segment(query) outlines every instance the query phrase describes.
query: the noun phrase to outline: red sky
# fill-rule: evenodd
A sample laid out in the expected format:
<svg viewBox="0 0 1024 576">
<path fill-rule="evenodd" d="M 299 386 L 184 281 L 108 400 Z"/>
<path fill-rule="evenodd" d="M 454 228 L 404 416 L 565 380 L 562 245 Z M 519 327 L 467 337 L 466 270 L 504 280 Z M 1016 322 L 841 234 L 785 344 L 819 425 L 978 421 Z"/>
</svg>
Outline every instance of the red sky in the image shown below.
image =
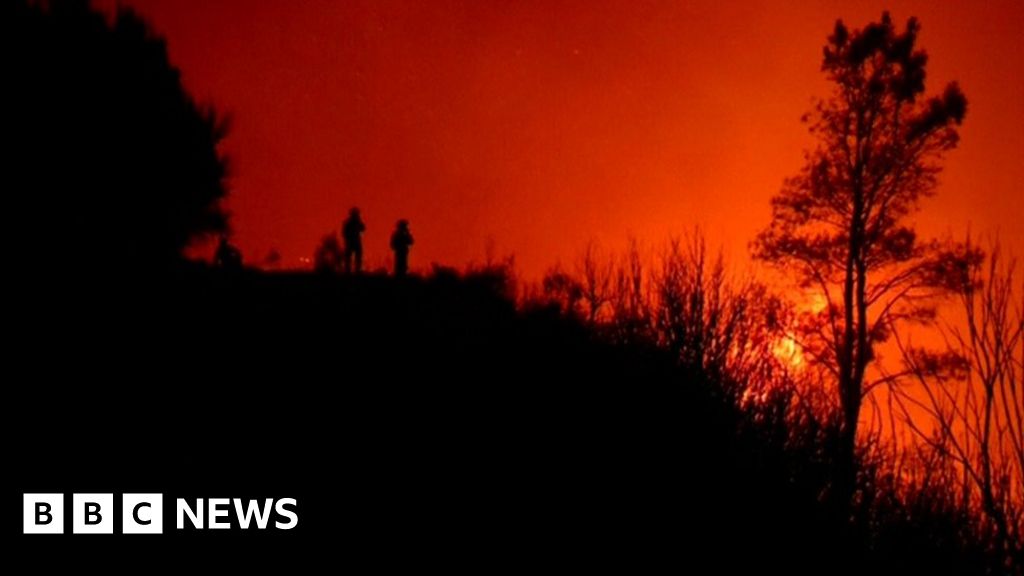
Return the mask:
<svg viewBox="0 0 1024 576">
<path fill-rule="evenodd" d="M 534 276 L 559 259 L 568 263 L 590 238 L 614 247 L 632 234 L 652 244 L 699 224 L 735 258 L 744 258 L 747 243 L 769 219 L 768 199 L 801 164 L 801 149 L 811 143 L 799 118 L 827 88 L 819 72 L 821 49 L 837 17 L 858 28 L 888 8 L 898 23 L 915 14 L 924 23 L 920 41 L 930 54 L 929 91 L 938 91 L 948 80 L 959 80 L 970 102 L 960 148 L 950 155 L 938 197 L 926 203 L 920 224 L 930 232 L 997 231 L 1018 254 L 1024 257 L 1024 189 L 1024 5 L 1019 0 L 847 2 L 747 2 L 539 1 L 121 0 L 141 11 L 164 36 L 191 92 L 234 116 L 227 148 L 233 163 L 231 211 L 238 241 L 249 261 L 258 260 L 273 246 L 294 266 L 356 204 L 367 220 L 367 260 L 376 267 L 388 257 L 386 238 L 398 217 L 407 217 L 417 240 L 412 256 L 413 268 L 435 261 L 456 265 L 482 260 L 490 238 L 499 254 L 514 253 L 521 271 Z"/>
</svg>

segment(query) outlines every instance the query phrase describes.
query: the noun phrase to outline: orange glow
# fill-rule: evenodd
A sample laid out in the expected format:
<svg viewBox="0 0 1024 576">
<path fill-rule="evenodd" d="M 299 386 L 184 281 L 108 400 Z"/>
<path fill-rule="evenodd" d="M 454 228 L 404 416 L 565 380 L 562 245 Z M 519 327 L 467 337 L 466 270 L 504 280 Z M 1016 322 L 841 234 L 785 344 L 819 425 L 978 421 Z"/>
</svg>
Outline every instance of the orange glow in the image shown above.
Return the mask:
<svg viewBox="0 0 1024 576">
<path fill-rule="evenodd" d="M 785 364 L 794 369 L 799 369 L 804 365 L 805 359 L 801 348 L 797 341 L 791 337 L 784 337 L 774 346 L 773 351 L 776 357 Z"/>
<path fill-rule="evenodd" d="M 227 147 L 235 166 L 231 203 L 238 240 L 251 263 L 276 247 L 292 267 L 310 255 L 321 234 L 337 226 L 350 205 L 360 205 L 367 221 L 367 258 L 371 268 L 386 261 L 388 234 L 398 217 L 409 217 L 417 242 L 411 258 L 415 268 L 434 261 L 457 265 L 483 258 L 490 239 L 500 253 L 514 253 L 523 272 L 534 276 L 558 260 L 569 261 L 590 238 L 614 246 L 631 234 L 654 242 L 701 224 L 732 258 L 743 260 L 748 240 L 769 221 L 768 198 L 802 163 L 801 149 L 811 143 L 798 119 L 827 88 L 819 72 L 821 47 L 838 16 L 857 28 L 889 8 L 899 23 L 914 14 L 923 21 L 922 46 L 930 53 L 929 90 L 958 79 L 971 102 L 960 148 L 949 156 L 938 198 L 928 201 L 918 222 L 926 232 L 999 231 L 1007 247 L 1024 254 L 1022 182 L 1024 177 L 1024 58 L 1024 4 L 1016 0 L 935 3 L 926 1 L 761 3 L 713 0 L 669 2 L 286 1 L 120 0 L 139 9 L 169 41 L 169 50 L 193 92 L 232 114 L 235 126 Z"/>
</svg>

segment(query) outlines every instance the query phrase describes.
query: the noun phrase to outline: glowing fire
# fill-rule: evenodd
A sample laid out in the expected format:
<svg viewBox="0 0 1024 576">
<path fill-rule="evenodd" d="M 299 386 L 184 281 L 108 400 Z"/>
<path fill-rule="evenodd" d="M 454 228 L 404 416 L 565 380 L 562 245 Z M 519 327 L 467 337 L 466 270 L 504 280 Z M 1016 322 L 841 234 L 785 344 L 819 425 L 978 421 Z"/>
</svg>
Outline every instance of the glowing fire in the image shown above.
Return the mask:
<svg viewBox="0 0 1024 576">
<path fill-rule="evenodd" d="M 779 339 L 772 351 L 776 358 L 792 367 L 797 368 L 802 367 L 805 361 L 801 347 L 792 337 L 786 336 Z"/>
</svg>

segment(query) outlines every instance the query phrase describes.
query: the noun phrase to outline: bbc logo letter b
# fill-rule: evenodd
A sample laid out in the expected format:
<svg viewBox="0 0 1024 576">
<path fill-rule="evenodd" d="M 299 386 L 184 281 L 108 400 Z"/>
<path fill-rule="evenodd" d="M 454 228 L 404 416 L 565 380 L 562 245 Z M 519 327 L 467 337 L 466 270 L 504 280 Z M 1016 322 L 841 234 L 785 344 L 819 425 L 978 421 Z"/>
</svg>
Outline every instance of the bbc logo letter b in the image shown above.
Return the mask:
<svg viewBox="0 0 1024 576">
<path fill-rule="evenodd" d="M 73 504 L 72 525 L 74 534 L 112 534 L 114 522 L 113 515 L 113 494 L 73 494 Z"/>
<path fill-rule="evenodd" d="M 64 529 L 63 506 L 63 494 L 23 494 L 23 534 L 62 534 Z"/>
</svg>

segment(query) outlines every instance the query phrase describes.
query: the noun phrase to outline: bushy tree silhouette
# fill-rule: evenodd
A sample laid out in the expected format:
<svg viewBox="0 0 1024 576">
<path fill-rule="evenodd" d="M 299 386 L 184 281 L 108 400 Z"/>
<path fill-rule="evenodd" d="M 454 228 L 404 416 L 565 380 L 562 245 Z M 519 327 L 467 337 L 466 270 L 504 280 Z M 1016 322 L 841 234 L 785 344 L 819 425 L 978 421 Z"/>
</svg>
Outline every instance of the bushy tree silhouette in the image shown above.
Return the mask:
<svg viewBox="0 0 1024 576">
<path fill-rule="evenodd" d="M 802 343 L 807 353 L 832 372 L 838 384 L 844 462 L 851 463 L 862 398 L 875 383 L 866 380 L 867 369 L 876 358 L 875 347 L 887 339 L 900 321 L 931 318 L 932 310 L 923 299 L 954 287 L 955 253 L 935 242 L 921 242 L 908 219 L 918 210 L 919 200 L 934 194 L 941 156 L 958 143 L 958 128 L 966 113 L 967 100 L 955 82 L 948 85 L 940 96 L 924 99 L 926 54 L 915 46 L 920 25 L 911 18 L 903 32 L 897 32 L 887 12 L 880 21 L 852 31 L 839 20 L 825 47 L 822 69 L 833 85 L 833 92 L 809 116 L 811 131 L 818 139 L 818 148 L 808 153 L 804 168 L 772 199 L 773 221 L 754 243 L 757 256 L 797 275 L 803 288 L 816 292 L 825 305 L 808 320 Z"/>
<path fill-rule="evenodd" d="M 61 273 L 73 270 L 103 272 L 164 269 L 181 259 L 183 250 L 195 239 L 226 229 L 226 215 L 219 202 L 225 195 L 226 160 L 217 145 L 225 135 L 226 125 L 212 110 L 196 103 L 183 87 L 178 70 L 170 63 L 164 40 L 154 34 L 141 18 L 125 7 L 110 16 L 93 8 L 87 0 L 10 0 L 0 6 L 0 57 L 6 77 L 3 139 L 7 155 L 4 229 L 13 246 L 21 247 L 14 256 L 18 266 Z"/>
</svg>

